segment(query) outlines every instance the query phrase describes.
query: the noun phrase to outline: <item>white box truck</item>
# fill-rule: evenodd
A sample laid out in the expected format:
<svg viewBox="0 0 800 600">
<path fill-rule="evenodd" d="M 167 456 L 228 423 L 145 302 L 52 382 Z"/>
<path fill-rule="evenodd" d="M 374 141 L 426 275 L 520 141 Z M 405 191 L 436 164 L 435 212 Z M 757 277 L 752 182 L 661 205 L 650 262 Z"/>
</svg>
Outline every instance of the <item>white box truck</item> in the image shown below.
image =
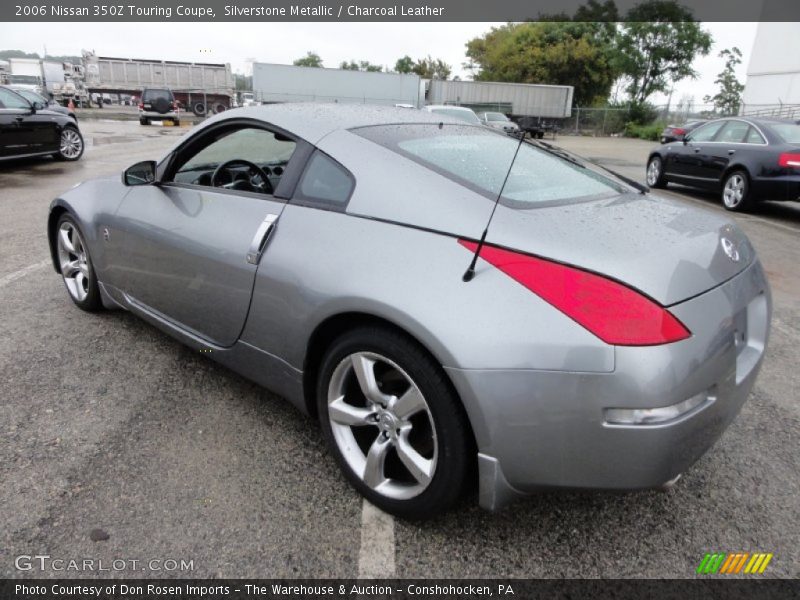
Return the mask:
<svg viewBox="0 0 800 600">
<path fill-rule="evenodd" d="M 418 75 L 380 72 L 370 72 L 328 68 L 305 67 L 257 62 L 253 64 L 253 91 L 257 101 L 265 103 L 288 102 L 331 102 L 357 104 L 398 105 L 409 105 L 417 108 L 421 107 L 424 97 L 424 89 Z"/>
</svg>

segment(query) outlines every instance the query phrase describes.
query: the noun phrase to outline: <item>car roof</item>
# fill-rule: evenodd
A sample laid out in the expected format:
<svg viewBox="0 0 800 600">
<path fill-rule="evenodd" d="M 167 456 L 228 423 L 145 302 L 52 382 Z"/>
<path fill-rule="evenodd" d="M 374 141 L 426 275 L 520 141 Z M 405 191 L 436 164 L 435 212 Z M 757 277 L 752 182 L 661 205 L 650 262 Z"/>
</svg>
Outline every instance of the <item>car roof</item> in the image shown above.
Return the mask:
<svg viewBox="0 0 800 600">
<path fill-rule="evenodd" d="M 357 104 L 322 103 L 281 103 L 239 108 L 225 111 L 205 122 L 212 123 L 234 118 L 255 118 L 269 123 L 296 135 L 314 144 L 332 132 L 376 125 L 447 123 L 469 126 L 460 120 L 446 115 L 438 115 L 420 110 L 412 110 L 390 106 L 377 106 Z"/>
</svg>

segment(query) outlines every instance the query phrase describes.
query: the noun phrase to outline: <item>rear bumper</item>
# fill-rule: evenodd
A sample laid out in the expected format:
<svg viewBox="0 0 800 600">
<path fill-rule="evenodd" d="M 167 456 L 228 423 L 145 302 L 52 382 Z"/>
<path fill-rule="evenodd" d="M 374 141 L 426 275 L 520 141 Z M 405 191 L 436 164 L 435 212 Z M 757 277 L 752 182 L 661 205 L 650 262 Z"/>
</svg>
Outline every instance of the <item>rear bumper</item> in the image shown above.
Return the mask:
<svg viewBox="0 0 800 600">
<path fill-rule="evenodd" d="M 160 113 L 155 111 L 139 110 L 139 118 L 146 118 L 155 120 L 170 119 L 175 119 L 179 118 L 177 112 L 171 111 L 164 113 Z"/>
<path fill-rule="evenodd" d="M 752 178 L 751 185 L 752 191 L 757 198 L 766 200 L 796 201 L 800 200 L 800 175 L 786 175 L 778 177 L 760 178 L 756 177 Z"/>
<path fill-rule="evenodd" d="M 497 509 L 514 497 L 549 488 L 637 489 L 659 487 L 683 473 L 709 449 L 737 415 L 755 383 L 767 341 L 771 308 L 770 292 L 760 264 L 756 261 L 731 281 L 670 309 L 692 332 L 692 338 L 660 347 L 616 347 L 613 373 L 581 373 L 523 370 L 447 370 L 464 402 L 475 431 L 479 447 L 480 503 L 484 508 Z M 606 410 L 667 407 L 701 394 L 704 402 L 672 420 L 654 425 L 609 425 Z"/>
</svg>

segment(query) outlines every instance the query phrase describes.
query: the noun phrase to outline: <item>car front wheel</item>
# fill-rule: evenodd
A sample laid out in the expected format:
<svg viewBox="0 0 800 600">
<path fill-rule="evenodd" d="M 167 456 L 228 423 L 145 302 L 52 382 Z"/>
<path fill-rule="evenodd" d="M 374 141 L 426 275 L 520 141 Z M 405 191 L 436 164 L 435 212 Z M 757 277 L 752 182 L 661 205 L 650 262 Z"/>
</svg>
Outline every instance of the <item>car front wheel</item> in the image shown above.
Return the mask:
<svg viewBox="0 0 800 600">
<path fill-rule="evenodd" d="M 663 164 L 662 159 L 658 156 L 654 156 L 649 161 L 646 172 L 646 180 L 649 187 L 654 188 L 666 188 L 667 182 L 663 173 Z"/>
<path fill-rule="evenodd" d="M 94 269 L 83 237 L 76 222 L 71 216 L 65 214 L 58 220 L 56 238 L 56 246 L 60 272 L 66 288 L 71 298 L 76 305 L 83 310 L 93 312 L 101 308 L 100 294 Z"/>
<path fill-rule="evenodd" d="M 742 171 L 734 171 L 726 177 L 723 185 L 722 196 L 723 205 L 727 210 L 739 212 L 749 210 L 752 206 L 752 200 L 749 181 L 747 174 Z"/>
<path fill-rule="evenodd" d="M 415 519 L 430 517 L 450 507 L 460 496 L 465 486 L 473 457 L 468 424 L 462 408 L 440 367 L 412 340 L 388 328 L 358 328 L 337 339 L 323 359 L 317 390 L 318 409 L 325 438 L 348 480 L 372 503 L 387 512 L 403 517 Z"/>
<path fill-rule="evenodd" d="M 78 129 L 72 126 L 67 126 L 62 129 L 60 139 L 59 152 L 55 155 L 58 159 L 66 161 L 76 161 L 82 156 L 84 149 L 84 141 Z"/>
</svg>

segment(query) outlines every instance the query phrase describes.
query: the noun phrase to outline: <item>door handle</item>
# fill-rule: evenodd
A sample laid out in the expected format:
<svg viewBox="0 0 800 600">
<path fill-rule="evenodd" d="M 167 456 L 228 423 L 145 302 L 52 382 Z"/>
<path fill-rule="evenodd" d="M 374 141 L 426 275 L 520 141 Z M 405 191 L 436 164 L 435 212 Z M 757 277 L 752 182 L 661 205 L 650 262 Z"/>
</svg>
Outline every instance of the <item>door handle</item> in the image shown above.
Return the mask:
<svg viewBox="0 0 800 600">
<path fill-rule="evenodd" d="M 23 116 L 17 116 L 16 118 L 15 116 L 15 121 L 20 122 L 21 122 L 25 119 L 24 118 Z"/>
<path fill-rule="evenodd" d="M 736 151 L 731 149 L 727 151 L 728 155 L 734 155 Z"/>
<path fill-rule="evenodd" d="M 259 261 L 268 240 L 273 230 L 278 217 L 276 214 L 268 214 L 259 226 L 254 236 L 247 254 L 246 259 L 249 264 L 257 265 Z"/>
<path fill-rule="evenodd" d="M 700 153 L 702 149 L 700 148 L 695 148 L 694 152 L 696 153 Z"/>
</svg>

